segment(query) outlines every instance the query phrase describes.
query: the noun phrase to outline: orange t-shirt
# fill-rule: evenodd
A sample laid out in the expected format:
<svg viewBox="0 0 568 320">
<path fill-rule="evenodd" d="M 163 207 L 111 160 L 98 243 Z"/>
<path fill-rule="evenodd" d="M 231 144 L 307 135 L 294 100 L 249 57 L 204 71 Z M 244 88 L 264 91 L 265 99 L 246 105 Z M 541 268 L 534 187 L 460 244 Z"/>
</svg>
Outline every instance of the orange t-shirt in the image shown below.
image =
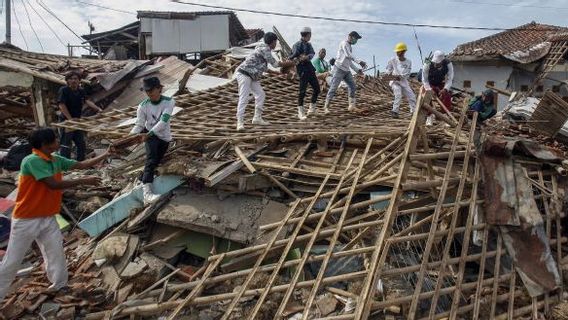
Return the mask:
<svg viewBox="0 0 568 320">
<path fill-rule="evenodd" d="M 52 176 L 57 181 L 62 181 L 62 172 L 67 171 L 77 162 L 55 154 L 51 155 L 47 155 L 36 149 L 33 149 L 31 154 L 24 158 L 21 164 L 21 167 L 15 208 L 13 212 L 13 218 L 24 219 L 47 217 L 52 216 L 60 212 L 63 194 L 62 190 L 51 189 L 41 180 Z"/>
</svg>

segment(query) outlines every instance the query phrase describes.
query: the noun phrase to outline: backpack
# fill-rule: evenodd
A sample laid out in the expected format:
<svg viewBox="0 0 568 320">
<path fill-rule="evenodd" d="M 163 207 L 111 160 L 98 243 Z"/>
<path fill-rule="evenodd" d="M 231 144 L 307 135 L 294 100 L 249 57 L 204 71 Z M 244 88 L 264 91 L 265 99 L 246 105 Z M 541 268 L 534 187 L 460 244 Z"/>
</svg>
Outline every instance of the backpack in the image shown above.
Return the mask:
<svg viewBox="0 0 568 320">
<path fill-rule="evenodd" d="M 20 166 L 23 159 L 28 155 L 32 153 L 32 148 L 30 144 L 27 140 L 17 140 L 9 149 L 7 154 L 3 160 L 3 168 L 10 171 L 16 171 L 20 170 Z"/>
</svg>

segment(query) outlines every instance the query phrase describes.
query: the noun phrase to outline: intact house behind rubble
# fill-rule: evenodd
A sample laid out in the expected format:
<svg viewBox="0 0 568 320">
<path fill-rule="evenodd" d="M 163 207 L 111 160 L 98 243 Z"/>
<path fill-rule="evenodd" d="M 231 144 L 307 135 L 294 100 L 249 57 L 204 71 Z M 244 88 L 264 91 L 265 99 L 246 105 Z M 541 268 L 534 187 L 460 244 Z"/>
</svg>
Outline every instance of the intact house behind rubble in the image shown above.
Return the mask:
<svg viewBox="0 0 568 320">
<path fill-rule="evenodd" d="M 565 81 L 568 70 L 568 66 L 562 57 L 557 64 L 550 69 L 546 77 L 541 81 L 534 83 L 539 73 L 542 72 L 548 59 L 558 51 L 565 52 L 565 37 L 563 33 L 568 32 L 567 28 L 537 23 L 533 22 L 470 42 L 458 45 L 450 55 L 455 69 L 454 86 L 460 88 L 480 94 L 489 85 L 501 89 L 523 93 L 531 91 L 533 96 L 541 97 L 547 89 L 558 94 L 566 100 L 568 96 L 568 90 Z M 502 110 L 507 101 L 507 97 L 500 95 L 498 99 L 498 108 Z"/>
<path fill-rule="evenodd" d="M 233 11 L 188 12 L 171 12 L 139 11 L 137 21 L 116 29 L 82 36 L 95 52 L 107 59 L 147 59 L 153 57 L 174 55 L 196 61 L 223 51 L 231 47 L 246 45 L 258 41 L 264 34 L 261 29 L 246 29 Z"/>
</svg>

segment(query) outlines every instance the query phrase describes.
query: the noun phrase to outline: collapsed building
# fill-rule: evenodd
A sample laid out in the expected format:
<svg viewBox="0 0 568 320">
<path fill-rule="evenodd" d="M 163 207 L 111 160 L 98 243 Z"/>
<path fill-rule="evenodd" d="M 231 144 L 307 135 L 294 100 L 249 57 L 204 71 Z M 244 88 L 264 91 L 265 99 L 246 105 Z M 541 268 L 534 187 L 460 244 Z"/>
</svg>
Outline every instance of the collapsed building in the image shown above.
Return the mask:
<svg viewBox="0 0 568 320">
<path fill-rule="evenodd" d="M 134 318 L 199 319 L 537 319 L 543 316 L 564 320 L 566 307 L 564 289 L 568 261 L 564 228 L 567 199 L 567 147 L 555 138 L 568 117 L 568 106 L 554 96 L 536 107 L 533 115 L 541 120 L 511 122 L 502 116 L 480 124 L 467 110 L 467 96 L 455 94 L 453 112 L 442 112 L 430 94 L 420 91 L 416 112 L 397 119 L 390 118 L 392 95 L 386 82 L 376 77 L 357 77 L 358 103 L 366 112 L 362 114 L 347 113 L 347 92 L 340 88 L 328 115 L 317 115 L 300 122 L 295 115 L 298 80 L 286 75 L 264 77 L 261 81 L 267 95 L 264 117 L 273 124 L 269 127 L 249 126 L 242 132 L 234 130 L 234 114 L 239 91 L 231 76 L 248 49 L 236 47 L 193 66 L 170 58 L 126 72 L 123 78 L 111 77 L 122 89 L 101 114 L 54 124 L 65 129 L 86 131 L 99 149 L 112 145 L 123 152 L 103 168 L 86 173 L 102 175 L 104 186 L 66 192 L 65 246 L 70 270 L 70 293 L 46 295 L 47 280 L 42 270 L 41 254 L 32 252 L 3 308 L 9 318 L 104 319 Z M 143 147 L 126 137 L 135 117 L 140 75 L 156 74 L 164 81 L 166 93 L 175 96 L 177 108 L 171 126 L 176 146 L 169 148 L 155 185 L 162 197 L 157 203 L 143 208 L 141 193 L 134 183 L 143 166 Z M 3 200 L 3 213 L 9 213 L 15 193 Z M 437 115 L 436 126 L 424 126 L 428 113 Z M 285 42 L 279 55 L 286 57 Z"/>
</svg>

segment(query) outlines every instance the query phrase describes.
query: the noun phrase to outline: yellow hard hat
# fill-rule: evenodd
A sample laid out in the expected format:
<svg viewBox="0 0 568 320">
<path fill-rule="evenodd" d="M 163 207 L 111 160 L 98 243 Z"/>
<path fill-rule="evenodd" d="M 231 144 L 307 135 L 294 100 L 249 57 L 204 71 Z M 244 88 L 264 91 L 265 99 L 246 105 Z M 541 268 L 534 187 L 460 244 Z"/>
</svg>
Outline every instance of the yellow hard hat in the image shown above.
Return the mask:
<svg viewBox="0 0 568 320">
<path fill-rule="evenodd" d="M 407 50 L 407 45 L 405 43 L 401 42 L 399 43 L 395 46 L 394 52 L 408 51 Z"/>
</svg>

